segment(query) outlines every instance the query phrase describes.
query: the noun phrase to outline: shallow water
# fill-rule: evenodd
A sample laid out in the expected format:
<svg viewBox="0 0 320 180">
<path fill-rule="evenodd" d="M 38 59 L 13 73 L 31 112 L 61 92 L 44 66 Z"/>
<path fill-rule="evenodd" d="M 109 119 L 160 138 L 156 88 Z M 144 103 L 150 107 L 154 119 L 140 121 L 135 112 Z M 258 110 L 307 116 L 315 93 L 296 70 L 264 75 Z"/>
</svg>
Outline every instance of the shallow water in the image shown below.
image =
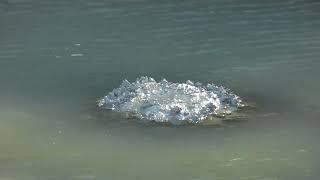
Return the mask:
<svg viewBox="0 0 320 180">
<path fill-rule="evenodd" d="M 0 1 L 0 179 L 20 180 L 49 179 L 185 179 L 220 179 L 225 180 L 242 179 L 313 180 L 319 178 L 319 146 L 320 84 L 318 78 L 320 74 L 320 3 L 312 0 L 286 0 L 262 2 L 258 1 L 217 0 L 213 1 L 182 1 L 112 0 L 104 2 L 91 0 L 87 1 L 10 0 Z M 133 81 L 142 75 L 151 76 L 158 80 L 164 78 L 173 82 L 197 81 L 222 85 L 232 89 L 237 95 L 258 105 L 257 113 L 240 122 L 231 122 L 218 126 L 163 126 L 139 123 L 110 112 L 102 113 L 96 110 L 96 100 L 118 86 L 124 78 Z"/>
</svg>

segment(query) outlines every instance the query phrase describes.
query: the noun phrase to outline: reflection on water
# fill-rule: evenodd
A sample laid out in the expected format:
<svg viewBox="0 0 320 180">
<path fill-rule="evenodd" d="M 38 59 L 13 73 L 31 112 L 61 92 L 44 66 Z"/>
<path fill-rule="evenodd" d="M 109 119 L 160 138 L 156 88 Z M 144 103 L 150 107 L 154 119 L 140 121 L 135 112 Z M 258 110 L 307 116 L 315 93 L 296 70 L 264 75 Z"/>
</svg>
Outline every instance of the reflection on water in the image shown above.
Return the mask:
<svg viewBox="0 0 320 180">
<path fill-rule="evenodd" d="M 124 0 L 120 1 L 67 1 L 10 0 L 0 2 L 0 179 L 20 180 L 51 179 L 211 179 L 312 180 L 319 178 L 319 158 L 320 147 L 318 141 L 320 87 L 318 82 L 319 72 L 320 25 L 319 16 L 320 3 L 316 1 L 288 0 L 262 2 L 252 1 L 173 1 Z M 96 99 L 118 86 L 123 79 L 132 81 L 141 76 L 149 76 L 174 82 L 184 82 L 188 79 L 205 83 L 215 83 L 230 88 L 245 100 L 256 103 L 259 111 L 242 122 L 229 122 L 220 126 L 165 126 L 138 123 L 111 112 L 101 112 L 96 109 Z"/>
</svg>

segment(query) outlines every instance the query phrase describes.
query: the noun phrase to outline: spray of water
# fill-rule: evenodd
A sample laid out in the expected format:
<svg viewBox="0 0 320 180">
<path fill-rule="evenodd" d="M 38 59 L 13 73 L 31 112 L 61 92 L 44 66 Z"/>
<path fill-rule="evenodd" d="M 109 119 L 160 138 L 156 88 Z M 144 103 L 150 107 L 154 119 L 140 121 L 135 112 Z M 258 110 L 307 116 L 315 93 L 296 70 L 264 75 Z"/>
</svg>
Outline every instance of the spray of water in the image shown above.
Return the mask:
<svg viewBox="0 0 320 180">
<path fill-rule="evenodd" d="M 238 108 L 243 106 L 242 99 L 228 89 L 224 87 L 211 84 L 203 85 L 200 83 L 193 83 L 192 81 L 188 81 L 185 83 L 173 83 L 163 79 L 162 81 L 158 82 L 149 77 L 139 77 L 136 81 L 131 83 L 125 79 L 119 87 L 113 90 L 109 94 L 98 100 L 98 107 L 121 112 L 125 112 L 144 120 L 149 120 L 159 122 L 170 122 L 175 124 L 181 122 L 199 123 L 211 116 L 226 116 L 237 110 Z"/>
</svg>

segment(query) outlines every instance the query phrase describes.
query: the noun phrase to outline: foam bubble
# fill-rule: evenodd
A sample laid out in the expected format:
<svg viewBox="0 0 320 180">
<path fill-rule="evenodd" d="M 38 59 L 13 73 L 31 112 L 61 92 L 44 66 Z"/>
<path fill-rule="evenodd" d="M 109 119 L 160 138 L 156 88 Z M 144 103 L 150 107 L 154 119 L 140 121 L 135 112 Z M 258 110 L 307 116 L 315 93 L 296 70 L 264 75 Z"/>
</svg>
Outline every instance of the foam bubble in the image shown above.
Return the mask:
<svg viewBox="0 0 320 180">
<path fill-rule="evenodd" d="M 212 84 L 203 85 L 200 83 L 194 83 L 188 80 L 186 83 L 172 83 L 164 79 L 157 83 L 153 78 L 147 77 L 139 77 L 136 81 L 131 83 L 126 80 L 123 81 L 119 88 L 116 88 L 107 95 L 99 100 L 98 101 L 98 107 L 112 110 L 120 112 L 127 112 L 141 119 L 159 122 L 170 122 L 175 124 L 184 121 L 195 123 L 201 122 L 210 116 L 222 116 L 229 115 L 243 105 L 242 101 L 239 96 L 238 96 L 225 87 Z"/>
</svg>

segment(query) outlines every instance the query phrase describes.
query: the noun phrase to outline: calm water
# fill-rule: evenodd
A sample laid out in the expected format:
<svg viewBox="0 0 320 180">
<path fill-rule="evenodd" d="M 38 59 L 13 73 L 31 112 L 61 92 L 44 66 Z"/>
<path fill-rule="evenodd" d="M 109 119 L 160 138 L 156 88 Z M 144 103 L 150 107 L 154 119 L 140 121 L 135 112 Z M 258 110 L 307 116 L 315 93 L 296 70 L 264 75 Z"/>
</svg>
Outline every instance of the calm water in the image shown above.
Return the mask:
<svg viewBox="0 0 320 180">
<path fill-rule="evenodd" d="M 320 2 L 315 0 L 275 0 L 266 2 L 249 0 L 201 0 L 172 1 L 122 0 L 110 0 L 106 1 L 90 0 L 51 1 L 47 0 L 1 0 L 0 6 L 0 180 L 59 180 L 63 179 L 78 180 L 124 180 L 128 179 L 147 180 L 210 180 L 214 179 L 229 180 L 241 179 L 246 180 L 314 180 L 320 177 L 319 139 L 320 93 Z M 118 86 L 123 79 L 133 80 L 143 75 L 151 76 L 158 80 L 164 78 L 174 82 L 190 80 L 223 85 L 232 89 L 242 97 L 258 105 L 257 113 L 243 122 L 228 123 L 218 127 L 182 127 L 150 125 L 128 121 L 117 114 L 96 112 L 96 100 Z"/>
</svg>

